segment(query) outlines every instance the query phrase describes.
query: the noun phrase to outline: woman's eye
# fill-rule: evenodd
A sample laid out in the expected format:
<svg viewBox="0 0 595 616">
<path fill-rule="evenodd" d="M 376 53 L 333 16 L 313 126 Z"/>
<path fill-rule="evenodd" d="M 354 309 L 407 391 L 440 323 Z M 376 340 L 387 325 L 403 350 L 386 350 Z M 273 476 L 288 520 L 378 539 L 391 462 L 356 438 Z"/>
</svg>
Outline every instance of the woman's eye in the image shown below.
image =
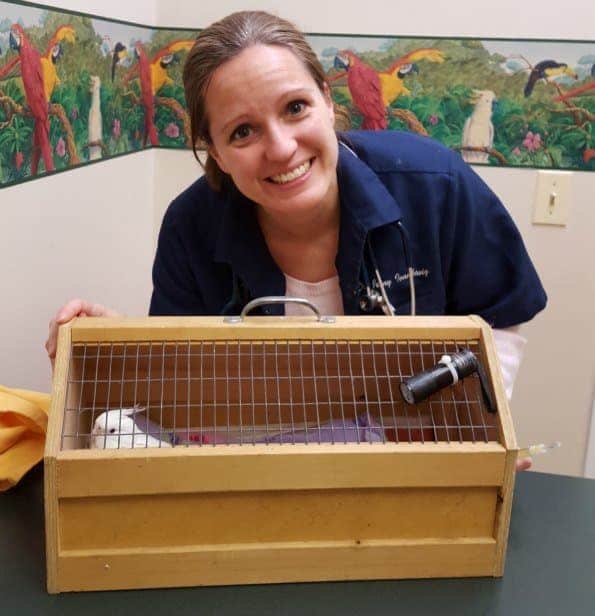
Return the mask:
<svg viewBox="0 0 595 616">
<path fill-rule="evenodd" d="M 232 141 L 244 139 L 250 136 L 251 132 L 250 125 L 244 124 L 236 128 L 233 132 L 230 139 Z"/>
<path fill-rule="evenodd" d="M 289 113 L 293 115 L 298 115 L 303 112 L 306 106 L 305 102 L 300 100 L 296 100 L 289 103 L 287 108 Z"/>
<path fill-rule="evenodd" d="M 113 434 L 116 431 L 115 428 L 111 428 L 109 431 L 109 433 Z"/>
</svg>

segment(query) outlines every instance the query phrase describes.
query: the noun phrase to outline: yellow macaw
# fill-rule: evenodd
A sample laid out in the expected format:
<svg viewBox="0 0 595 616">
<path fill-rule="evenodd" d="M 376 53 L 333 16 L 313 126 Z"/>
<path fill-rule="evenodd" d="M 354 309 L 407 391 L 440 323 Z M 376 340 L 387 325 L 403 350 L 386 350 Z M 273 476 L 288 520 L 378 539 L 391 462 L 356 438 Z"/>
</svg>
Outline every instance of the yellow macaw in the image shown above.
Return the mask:
<svg viewBox="0 0 595 616">
<path fill-rule="evenodd" d="M 61 26 L 56 31 L 48 44 L 45 54 L 41 58 L 41 64 L 45 98 L 49 102 L 55 88 L 60 82 L 56 69 L 56 64 L 63 52 L 60 42 L 64 40 L 71 43 L 75 43 L 75 32 L 73 27 L 69 26 Z"/>
<path fill-rule="evenodd" d="M 178 40 L 171 43 L 157 52 L 152 58 L 150 66 L 150 71 L 153 96 L 165 85 L 172 85 L 173 81 L 166 71 L 169 66 L 174 60 L 176 52 L 184 50 L 187 51 L 191 49 L 194 44 L 194 40 Z"/>
<path fill-rule="evenodd" d="M 405 86 L 403 79 L 408 75 L 414 72 L 418 72 L 415 62 L 422 60 L 427 60 L 431 62 L 440 63 L 444 62 L 444 53 L 434 48 L 419 48 L 403 56 L 397 60 L 386 70 L 379 73 L 383 101 L 386 108 L 400 96 L 405 95 L 407 96 L 411 94 L 410 90 Z"/>
</svg>

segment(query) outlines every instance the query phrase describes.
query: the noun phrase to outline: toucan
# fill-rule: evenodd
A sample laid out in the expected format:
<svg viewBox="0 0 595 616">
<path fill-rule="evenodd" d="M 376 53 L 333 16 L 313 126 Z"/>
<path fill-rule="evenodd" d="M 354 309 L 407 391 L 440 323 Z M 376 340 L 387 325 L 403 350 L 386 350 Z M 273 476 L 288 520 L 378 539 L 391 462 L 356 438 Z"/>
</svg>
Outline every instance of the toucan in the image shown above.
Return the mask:
<svg viewBox="0 0 595 616">
<path fill-rule="evenodd" d="M 530 97 L 536 83 L 541 79 L 545 81 L 556 76 L 567 75 L 577 78 L 576 73 L 565 63 L 559 63 L 553 60 L 544 60 L 535 65 L 530 74 L 524 89 L 524 93 L 525 97 Z"/>
<path fill-rule="evenodd" d="M 125 46 L 121 42 L 117 42 L 113 50 L 113 55 L 111 68 L 111 72 L 112 82 L 114 81 L 115 75 L 116 66 L 127 56 L 127 51 Z"/>
</svg>

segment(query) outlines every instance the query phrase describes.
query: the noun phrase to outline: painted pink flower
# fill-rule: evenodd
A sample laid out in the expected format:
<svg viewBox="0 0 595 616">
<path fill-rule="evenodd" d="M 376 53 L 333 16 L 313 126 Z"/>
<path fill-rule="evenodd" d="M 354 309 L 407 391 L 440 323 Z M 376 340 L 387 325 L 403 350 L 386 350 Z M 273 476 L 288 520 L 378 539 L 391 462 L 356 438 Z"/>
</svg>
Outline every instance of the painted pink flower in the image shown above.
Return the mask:
<svg viewBox="0 0 595 616">
<path fill-rule="evenodd" d="M 435 126 L 438 124 L 439 120 L 438 116 L 435 114 L 433 114 L 429 116 L 428 120 L 431 125 Z"/>
<path fill-rule="evenodd" d="M 20 170 L 21 167 L 24 161 L 24 156 L 22 152 L 18 150 L 15 155 L 15 160 L 14 160 L 17 171 Z"/>
<path fill-rule="evenodd" d="M 121 134 L 121 124 L 120 120 L 116 118 L 116 119 L 113 120 L 112 127 L 112 134 L 115 139 L 119 138 Z"/>
<path fill-rule="evenodd" d="M 171 138 L 175 138 L 179 137 L 180 131 L 178 125 L 173 122 L 171 122 L 165 127 L 164 131 L 165 135 Z"/>
<path fill-rule="evenodd" d="M 528 131 L 522 143 L 522 145 L 526 147 L 529 151 L 535 151 L 541 148 L 542 143 L 541 142 L 541 137 L 539 133 L 535 133 Z"/>
<path fill-rule="evenodd" d="M 63 138 L 64 137 L 60 137 L 55 148 L 55 152 L 60 158 L 64 158 L 66 154 L 66 144 Z"/>
<path fill-rule="evenodd" d="M 70 114 L 71 121 L 75 122 L 78 118 L 79 113 L 78 112 L 78 108 L 77 110 L 76 108 L 72 110 Z"/>
<path fill-rule="evenodd" d="M 519 148 L 517 147 L 516 147 L 512 150 L 512 154 L 515 156 L 521 155 L 520 154 L 521 152 Z"/>
</svg>

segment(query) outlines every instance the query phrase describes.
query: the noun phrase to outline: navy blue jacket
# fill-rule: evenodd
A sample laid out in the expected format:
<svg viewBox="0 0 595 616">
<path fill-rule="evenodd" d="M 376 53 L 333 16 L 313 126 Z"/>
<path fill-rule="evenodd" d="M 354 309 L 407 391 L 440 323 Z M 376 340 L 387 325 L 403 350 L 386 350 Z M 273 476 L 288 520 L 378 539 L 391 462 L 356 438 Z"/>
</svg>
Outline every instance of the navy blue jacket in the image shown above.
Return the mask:
<svg viewBox="0 0 595 616">
<path fill-rule="evenodd" d="M 501 202 L 460 156 L 432 140 L 411 133 L 354 131 L 339 136 L 349 147 L 340 146 L 337 168 L 341 210 L 339 243 L 336 265 L 342 290 L 345 314 L 358 314 L 363 278 L 371 269 L 365 245 L 368 235 L 390 300 L 398 314 L 409 314 L 409 285 L 403 245 L 396 221 L 401 220 L 407 231 L 415 277 L 417 314 L 434 315 L 478 314 L 495 327 L 501 328 L 527 321 L 545 306 L 547 298 L 515 225 Z M 239 312 L 247 300 L 266 295 L 285 295 L 285 278 L 270 255 L 257 222 L 253 203 L 232 187 L 220 194 L 213 191 L 203 176 L 172 202 L 163 219 L 153 271 L 154 288 L 150 308 L 150 315 L 213 315 Z M 282 314 L 283 306 L 270 306 L 261 311 L 267 314 Z"/>
</svg>

